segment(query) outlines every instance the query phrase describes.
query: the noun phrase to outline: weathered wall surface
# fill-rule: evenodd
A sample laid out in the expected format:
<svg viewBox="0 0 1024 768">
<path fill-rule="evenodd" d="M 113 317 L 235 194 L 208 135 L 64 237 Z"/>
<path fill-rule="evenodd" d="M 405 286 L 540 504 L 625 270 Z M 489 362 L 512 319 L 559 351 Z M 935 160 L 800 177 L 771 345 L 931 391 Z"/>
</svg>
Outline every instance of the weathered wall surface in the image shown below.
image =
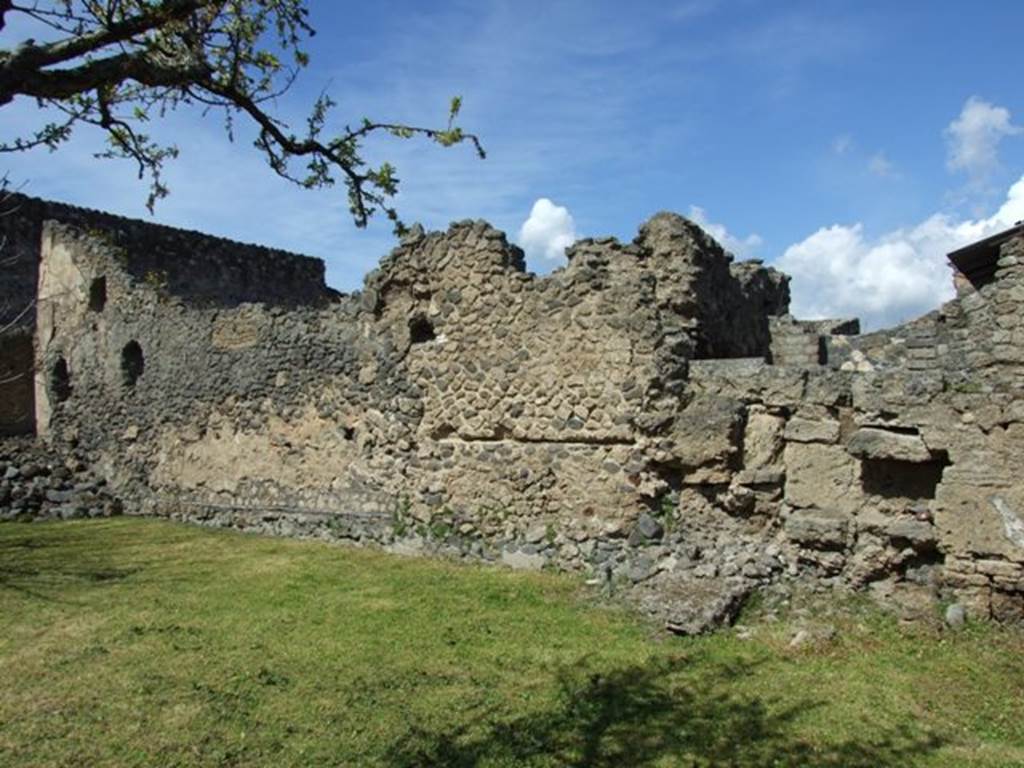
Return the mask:
<svg viewBox="0 0 1024 768">
<path fill-rule="evenodd" d="M 939 596 L 968 599 L 975 614 L 1014 618 L 1024 603 L 1024 500 L 1012 459 L 1024 450 L 1021 362 L 1022 241 L 1005 244 L 996 279 L 907 327 L 861 338 L 849 322 L 803 323 L 787 318 L 788 279 L 757 263 L 737 264 L 690 221 L 661 213 L 644 225 L 634 243 L 587 239 L 572 247 L 568 266 L 543 279 L 524 272 L 522 253 L 484 222 L 461 222 L 444 233 L 413 233 L 368 276 L 363 291 L 328 304 L 319 288 L 305 307 L 195 299 L 194 289 L 149 280 L 132 265 L 135 253 L 83 227 L 48 222 L 42 235 L 36 396 L 40 427 L 53 442 L 86 454 L 133 510 L 274 532 L 345 538 L 411 551 L 441 551 L 531 567 L 546 565 L 593 572 L 629 586 L 646 606 L 685 632 L 727 615 L 750 588 L 780 579 L 867 589 L 910 610 L 926 610 Z M 101 279 L 105 301 L 94 300 Z"/>
<path fill-rule="evenodd" d="M 40 243 L 44 221 L 52 220 L 71 225 L 107 243 L 120 268 L 138 280 L 164 292 L 172 293 L 189 306 L 233 306 L 245 302 L 259 302 L 277 306 L 322 305 L 336 296 L 324 283 L 324 266 L 320 260 L 260 246 L 242 244 L 225 239 L 16 194 L 6 199 L 0 217 L 0 257 L 4 266 L 0 273 L 0 328 L 16 318 L 18 324 L 31 326 L 35 313 L 23 311 L 36 298 L 40 263 Z"/>
<path fill-rule="evenodd" d="M 31 417 L 35 407 L 32 382 L 31 365 L 24 365 L 24 333 L 31 333 L 37 319 L 50 328 L 41 338 L 52 333 L 49 304 L 58 292 L 71 288 L 60 280 L 75 280 L 72 276 L 46 278 L 47 293 L 39 295 L 43 222 L 51 219 L 72 226 L 105 244 L 107 254 L 115 261 L 113 268 L 160 295 L 174 295 L 180 304 L 190 307 L 232 307 L 248 301 L 283 307 L 323 306 L 338 298 L 325 284 L 322 261 L 260 246 L 243 245 L 228 240 L 15 194 L 6 197 L 0 221 L 0 368 L 16 372 L 0 380 L 4 404 L 0 406 L 0 433 L 29 433 L 35 428 Z M 105 286 L 100 283 L 74 286 L 94 306 L 105 301 Z M 45 397 L 39 403 L 45 415 L 48 405 Z M 77 269 L 66 259 L 65 272 Z"/>
<path fill-rule="evenodd" d="M 0 435 L 14 435 L 30 433 L 33 429 L 34 415 L 33 384 L 33 372 L 34 342 L 32 333 L 29 329 L 17 327 L 0 334 Z"/>
</svg>

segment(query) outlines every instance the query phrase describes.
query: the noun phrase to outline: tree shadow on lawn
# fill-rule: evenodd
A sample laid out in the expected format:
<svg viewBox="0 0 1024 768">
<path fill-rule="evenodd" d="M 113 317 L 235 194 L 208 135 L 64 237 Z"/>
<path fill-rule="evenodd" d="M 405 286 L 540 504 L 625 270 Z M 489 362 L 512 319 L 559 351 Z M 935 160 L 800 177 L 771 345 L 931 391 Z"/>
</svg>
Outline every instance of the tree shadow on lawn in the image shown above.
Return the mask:
<svg viewBox="0 0 1024 768">
<path fill-rule="evenodd" d="M 758 698 L 730 692 L 728 684 L 754 672 L 755 663 L 726 664 L 678 657 L 597 674 L 578 669 L 558 672 L 558 702 L 545 711 L 509 718 L 507 712 L 487 711 L 461 727 L 443 732 L 430 732 L 414 725 L 390 750 L 384 763 L 397 768 L 434 766 L 535 765 L 603 767 L 659 765 L 748 767 L 789 766 L 804 768 L 869 768 L 907 764 L 943 746 L 941 740 L 909 725 L 875 727 L 862 739 L 831 740 L 826 744 L 811 744 L 792 734 L 796 721 L 824 705 L 820 702 L 807 701 L 773 706 Z"/>
<path fill-rule="evenodd" d="M 67 587 L 77 584 L 101 584 L 121 581 L 140 571 L 140 567 L 119 567 L 114 564 L 110 548 L 91 540 L 84 534 L 69 537 L 65 534 L 59 537 L 21 536 L 0 542 L 0 590 L 14 591 L 26 597 L 46 602 L 76 604 L 66 596 Z M 27 525 L 20 523 L 10 523 L 10 525 Z"/>
</svg>

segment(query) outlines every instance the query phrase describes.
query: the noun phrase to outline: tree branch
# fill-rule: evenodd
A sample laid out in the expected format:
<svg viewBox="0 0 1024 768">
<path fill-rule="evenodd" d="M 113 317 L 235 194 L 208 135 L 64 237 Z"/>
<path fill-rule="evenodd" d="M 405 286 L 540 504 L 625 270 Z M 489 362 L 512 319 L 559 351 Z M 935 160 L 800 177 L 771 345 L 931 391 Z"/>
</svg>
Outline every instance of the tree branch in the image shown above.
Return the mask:
<svg viewBox="0 0 1024 768">
<path fill-rule="evenodd" d="M 4 29 L 6 22 L 5 16 L 8 11 L 12 10 L 13 6 L 13 0 L 0 0 L 0 32 Z"/>
<path fill-rule="evenodd" d="M 120 22 L 101 26 L 94 31 L 50 43 L 37 45 L 31 41 L 26 45 L 19 46 L 3 63 L 3 80 L 8 76 L 17 77 L 17 73 L 28 68 L 41 68 L 68 61 L 110 45 L 126 41 L 136 36 L 160 27 L 172 21 L 182 20 L 201 8 L 214 4 L 217 0 L 165 0 L 161 4 L 146 12 Z M 0 13 L 4 10 L 3 3 L 6 2 L 8 9 L 14 6 L 11 0 L 0 0 Z"/>
<path fill-rule="evenodd" d="M 117 85 L 127 80 L 134 80 L 149 87 L 170 86 L 183 86 L 207 75 L 207 66 L 193 62 L 187 66 L 171 66 L 157 63 L 143 52 L 120 54 L 103 59 L 94 60 L 72 68 L 46 71 L 32 70 L 23 73 L 17 81 L 11 82 L 0 76 L 0 105 L 8 104 L 17 94 L 43 99 L 66 99 L 86 91 Z"/>
</svg>

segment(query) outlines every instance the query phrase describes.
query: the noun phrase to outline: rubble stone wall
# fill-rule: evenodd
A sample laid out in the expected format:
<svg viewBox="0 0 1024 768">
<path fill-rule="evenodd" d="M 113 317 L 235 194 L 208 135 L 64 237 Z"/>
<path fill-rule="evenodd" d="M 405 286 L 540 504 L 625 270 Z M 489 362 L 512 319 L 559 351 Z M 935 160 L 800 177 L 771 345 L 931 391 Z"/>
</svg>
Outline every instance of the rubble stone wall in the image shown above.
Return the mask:
<svg viewBox="0 0 1024 768">
<path fill-rule="evenodd" d="M 461 222 L 442 233 L 412 232 L 352 296 L 330 297 L 322 289 L 322 271 L 299 269 L 311 282 L 288 289 L 297 306 L 229 299 L 197 302 L 195 288 L 146 279 L 131 248 L 78 223 L 46 222 L 41 235 L 35 395 L 39 432 L 101 474 L 129 511 L 276 533 L 352 540 L 407 552 L 438 552 L 532 568 L 548 566 L 586 572 L 630 590 L 643 605 L 679 631 L 696 631 L 729 615 L 751 588 L 800 580 L 819 588 L 862 588 L 912 613 L 949 598 L 967 601 L 975 615 L 1018 618 L 1024 605 L 1024 488 L 1014 475 L 1014 457 L 1024 455 L 1022 241 L 1004 244 L 995 280 L 905 327 L 860 337 L 850 321 L 800 322 L 788 317 L 788 278 L 756 262 L 737 263 L 693 223 L 672 214 L 657 214 L 628 245 L 609 238 L 575 243 L 566 267 L 542 278 L 525 272 L 522 252 L 485 222 Z M 803 356 L 794 339 L 813 342 L 815 354 Z M 245 289 L 257 299 L 267 272 Z"/>
<path fill-rule="evenodd" d="M 0 327 L 13 321 L 31 328 L 36 313 L 23 311 L 36 298 L 40 263 L 40 244 L 44 220 L 55 220 L 73 226 L 107 243 L 119 267 L 137 280 L 174 295 L 188 305 L 233 306 L 243 302 L 261 302 L 273 305 L 297 306 L 322 304 L 332 299 L 335 293 L 325 286 L 323 261 L 257 245 L 246 245 L 200 233 L 135 220 L 55 202 L 16 194 L 6 197 L 0 215 Z"/>
</svg>

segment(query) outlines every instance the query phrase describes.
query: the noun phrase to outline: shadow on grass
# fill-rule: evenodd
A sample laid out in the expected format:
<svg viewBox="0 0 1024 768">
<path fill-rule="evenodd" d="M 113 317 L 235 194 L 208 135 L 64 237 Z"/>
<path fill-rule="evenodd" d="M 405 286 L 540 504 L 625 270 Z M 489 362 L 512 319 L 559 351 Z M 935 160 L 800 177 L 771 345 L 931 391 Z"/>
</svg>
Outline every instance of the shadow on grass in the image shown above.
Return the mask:
<svg viewBox="0 0 1024 768">
<path fill-rule="evenodd" d="M 97 585 L 121 581 L 140 571 L 138 567 L 118 567 L 113 564 L 111 550 L 84 534 L 68 536 L 64 531 L 58 537 L 48 530 L 47 535 L 13 537 L 0 543 L 0 589 L 13 591 L 32 599 L 56 603 L 74 603 L 66 597 L 67 587 L 74 584 Z M 26 524 L 8 523 L 13 526 Z"/>
<path fill-rule="evenodd" d="M 494 712 L 480 714 L 456 731 L 432 732 L 413 726 L 391 747 L 385 764 L 398 768 L 431 766 L 536 765 L 595 767 L 660 765 L 749 767 L 790 766 L 805 768 L 873 768 L 890 765 L 906 765 L 942 746 L 942 741 L 907 725 L 870 730 L 863 739 L 831 740 L 825 745 L 806 742 L 793 734 L 797 719 L 813 714 L 823 704 L 811 701 L 785 706 L 731 693 L 729 684 L 754 671 L 752 663 L 726 665 L 676 658 L 599 674 L 578 670 L 559 672 L 559 692 L 556 704 L 542 711 L 516 717 Z"/>
</svg>

